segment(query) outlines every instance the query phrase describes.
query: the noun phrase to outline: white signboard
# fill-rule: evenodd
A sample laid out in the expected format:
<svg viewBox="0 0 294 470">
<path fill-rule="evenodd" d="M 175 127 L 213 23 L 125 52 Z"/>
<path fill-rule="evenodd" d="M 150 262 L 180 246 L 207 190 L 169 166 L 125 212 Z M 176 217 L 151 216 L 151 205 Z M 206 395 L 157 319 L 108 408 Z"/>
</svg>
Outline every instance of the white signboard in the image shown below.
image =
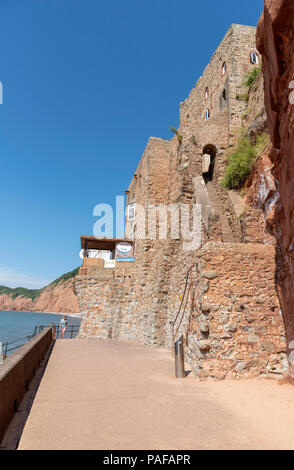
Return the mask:
<svg viewBox="0 0 294 470">
<path fill-rule="evenodd" d="M 115 267 L 115 260 L 105 260 L 104 263 L 104 268 L 110 268 L 114 269 Z"/>
<path fill-rule="evenodd" d="M 88 258 L 92 258 L 108 260 L 110 259 L 110 251 L 104 250 L 98 250 L 91 249 L 87 250 L 87 256 Z M 83 260 L 84 254 L 84 250 L 83 248 L 80 252 L 80 256 Z"/>
<path fill-rule="evenodd" d="M 132 245 L 126 242 L 122 242 L 117 245 L 117 251 L 120 253 L 125 254 L 130 253 L 132 249 Z"/>
</svg>

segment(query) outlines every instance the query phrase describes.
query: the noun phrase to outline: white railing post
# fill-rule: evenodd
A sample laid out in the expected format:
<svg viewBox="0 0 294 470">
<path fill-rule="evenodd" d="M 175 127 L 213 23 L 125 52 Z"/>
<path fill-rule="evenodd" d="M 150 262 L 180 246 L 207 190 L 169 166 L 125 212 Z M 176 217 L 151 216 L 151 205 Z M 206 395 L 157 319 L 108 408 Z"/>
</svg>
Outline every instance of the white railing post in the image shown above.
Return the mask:
<svg viewBox="0 0 294 470">
<path fill-rule="evenodd" d="M 2 342 L 0 342 L 0 365 L 3 364 L 3 353 Z"/>
</svg>

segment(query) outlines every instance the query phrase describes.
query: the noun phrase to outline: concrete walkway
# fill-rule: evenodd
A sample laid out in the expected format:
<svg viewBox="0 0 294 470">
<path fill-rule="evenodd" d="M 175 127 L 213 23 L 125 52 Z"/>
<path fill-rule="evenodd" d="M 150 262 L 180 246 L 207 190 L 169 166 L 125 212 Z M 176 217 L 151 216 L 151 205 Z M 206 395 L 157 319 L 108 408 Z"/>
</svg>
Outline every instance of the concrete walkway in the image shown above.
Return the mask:
<svg viewBox="0 0 294 470">
<path fill-rule="evenodd" d="M 153 350 L 138 344 L 108 340 L 57 340 L 20 440 L 19 449 L 167 449 L 294 449 L 294 388 L 290 385 L 279 385 L 271 380 L 230 381 L 218 382 L 200 382 L 191 374 L 185 379 L 175 379 L 173 362 L 169 351 Z"/>
</svg>

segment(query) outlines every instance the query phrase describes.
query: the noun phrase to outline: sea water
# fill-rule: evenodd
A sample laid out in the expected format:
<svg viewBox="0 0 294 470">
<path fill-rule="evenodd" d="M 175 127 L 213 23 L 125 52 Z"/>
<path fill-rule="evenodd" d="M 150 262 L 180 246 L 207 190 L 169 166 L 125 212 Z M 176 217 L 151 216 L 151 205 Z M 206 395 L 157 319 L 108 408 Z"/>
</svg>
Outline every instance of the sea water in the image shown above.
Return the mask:
<svg viewBox="0 0 294 470">
<path fill-rule="evenodd" d="M 58 326 L 63 315 L 46 313 L 32 312 L 6 311 L 0 311 L 0 342 L 4 343 L 16 340 L 32 334 L 36 326 L 50 326 L 51 323 Z M 78 326 L 80 325 L 80 318 L 67 315 L 69 330 L 71 325 Z"/>
</svg>

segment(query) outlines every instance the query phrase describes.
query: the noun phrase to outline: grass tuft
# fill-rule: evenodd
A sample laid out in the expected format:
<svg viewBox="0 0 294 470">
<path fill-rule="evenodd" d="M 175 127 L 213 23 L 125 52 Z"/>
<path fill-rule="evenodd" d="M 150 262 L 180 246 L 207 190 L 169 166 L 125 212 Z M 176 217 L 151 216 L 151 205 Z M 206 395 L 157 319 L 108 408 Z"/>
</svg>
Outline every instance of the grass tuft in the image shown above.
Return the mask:
<svg viewBox="0 0 294 470">
<path fill-rule="evenodd" d="M 249 93 L 246 93 L 242 94 L 237 94 L 236 97 L 237 100 L 242 101 L 248 102 L 249 100 Z"/>
<path fill-rule="evenodd" d="M 239 139 L 238 144 L 234 151 L 228 156 L 228 165 L 224 176 L 221 182 L 222 186 L 227 189 L 240 189 L 250 174 L 252 170 L 257 158 L 267 146 L 269 140 L 268 135 L 264 134 L 257 137 L 256 145 L 251 145 L 248 135 L 242 135 Z"/>
<path fill-rule="evenodd" d="M 259 67 L 255 67 L 250 70 L 245 77 L 244 84 L 249 90 L 250 91 L 254 84 L 261 74 L 262 73 L 262 69 L 261 64 Z"/>
<path fill-rule="evenodd" d="M 181 145 L 183 138 L 183 136 L 179 134 L 178 130 L 172 126 L 169 126 L 169 129 L 175 134 L 176 134 L 179 142 Z"/>
</svg>

